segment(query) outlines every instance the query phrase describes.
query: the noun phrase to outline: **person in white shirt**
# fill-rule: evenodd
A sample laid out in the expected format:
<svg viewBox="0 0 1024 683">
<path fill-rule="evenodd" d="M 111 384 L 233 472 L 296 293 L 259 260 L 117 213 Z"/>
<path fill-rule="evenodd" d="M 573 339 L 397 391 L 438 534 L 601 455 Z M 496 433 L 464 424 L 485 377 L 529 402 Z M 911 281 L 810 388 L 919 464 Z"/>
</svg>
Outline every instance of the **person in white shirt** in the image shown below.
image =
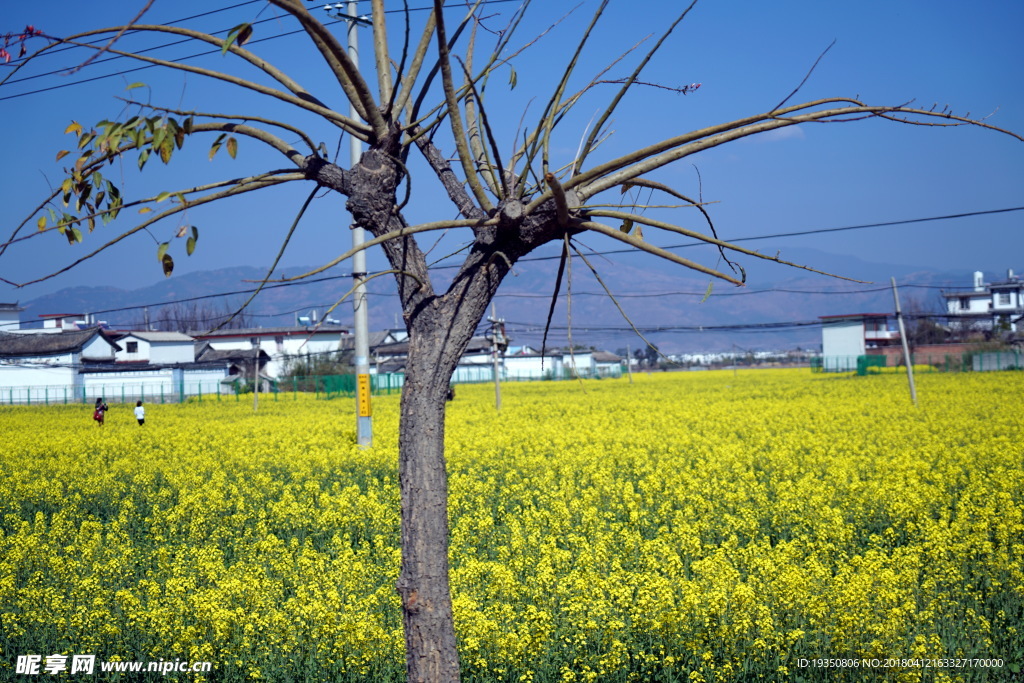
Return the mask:
<svg viewBox="0 0 1024 683">
<path fill-rule="evenodd" d="M 138 400 L 136 406 L 134 409 L 134 414 L 140 426 L 144 425 L 145 419 L 145 409 L 142 404 L 142 400 Z"/>
</svg>

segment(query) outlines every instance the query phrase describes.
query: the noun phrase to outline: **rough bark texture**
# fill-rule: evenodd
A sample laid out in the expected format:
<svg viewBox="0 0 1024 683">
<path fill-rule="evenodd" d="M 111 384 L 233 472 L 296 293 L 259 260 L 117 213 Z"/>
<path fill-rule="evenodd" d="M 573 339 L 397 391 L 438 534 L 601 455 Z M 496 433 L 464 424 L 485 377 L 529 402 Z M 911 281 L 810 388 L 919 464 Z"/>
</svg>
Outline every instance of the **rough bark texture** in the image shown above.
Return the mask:
<svg viewBox="0 0 1024 683">
<path fill-rule="evenodd" d="M 410 330 L 409 360 L 402 393 L 399 450 L 399 477 L 401 497 L 401 519 L 402 565 L 397 587 L 402 600 L 407 657 L 407 680 L 411 682 L 459 681 L 459 668 L 448 576 L 447 476 L 444 449 L 445 398 L 454 363 L 434 311 L 424 310 Z M 462 328 L 453 339 L 449 334 L 449 343 L 457 345 L 469 336 Z"/>
<path fill-rule="evenodd" d="M 399 449 L 399 481 L 401 497 L 402 568 L 396 587 L 402 599 L 407 658 L 407 680 L 416 683 L 458 682 L 460 674 L 449 583 L 447 474 L 444 447 L 446 395 L 454 369 L 504 277 L 518 259 L 545 242 L 561 237 L 567 228 L 557 226 L 553 203 L 526 217 L 517 199 L 497 207 L 498 224 L 474 228 L 474 244 L 447 291 L 435 292 L 425 257 L 412 237 L 388 240 L 382 246 L 395 273 L 409 341 L 405 380 L 402 392 Z M 407 226 L 395 201 L 404 173 L 396 157 L 399 152 L 392 138 L 373 146 L 350 171 L 314 158 L 308 158 L 304 170 L 309 178 L 348 196 L 347 207 L 356 222 L 377 237 Z M 471 202 L 445 160 L 428 141 L 418 145 L 452 200 L 466 218 L 485 220 L 488 216 Z"/>
</svg>

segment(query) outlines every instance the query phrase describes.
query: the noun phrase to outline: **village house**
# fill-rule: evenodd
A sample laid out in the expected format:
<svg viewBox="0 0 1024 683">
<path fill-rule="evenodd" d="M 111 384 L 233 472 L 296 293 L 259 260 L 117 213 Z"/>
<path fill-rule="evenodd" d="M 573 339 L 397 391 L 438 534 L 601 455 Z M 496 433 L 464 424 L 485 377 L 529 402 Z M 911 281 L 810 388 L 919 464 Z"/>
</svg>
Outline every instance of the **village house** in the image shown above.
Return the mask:
<svg viewBox="0 0 1024 683">
<path fill-rule="evenodd" d="M 895 350 L 900 348 L 901 342 L 899 333 L 890 321 L 890 315 L 883 313 L 862 313 L 825 316 L 820 317 L 822 332 L 822 348 L 821 369 L 834 372 L 845 372 L 857 370 L 859 359 L 869 354 L 885 355 L 883 349 L 888 346 Z"/>
<path fill-rule="evenodd" d="M 941 295 L 945 298 L 950 327 L 963 331 L 989 331 L 1001 329 L 1013 333 L 1024 331 L 1022 320 L 1024 316 L 1024 281 L 1011 270 L 1007 270 L 1007 279 L 985 284 L 983 271 L 975 271 L 973 278 L 973 287 L 969 289 L 944 291 Z"/>
<path fill-rule="evenodd" d="M 215 392 L 228 369 L 224 363 L 196 363 L 193 351 L 193 340 L 186 335 L 166 332 L 117 332 L 91 325 L 85 316 L 73 314 L 48 314 L 43 316 L 43 329 L 18 329 L 0 333 L 0 401 L 14 403 L 88 401 L 102 396 L 109 401 L 162 400 L 182 400 L 185 396 Z"/>
<path fill-rule="evenodd" d="M 24 309 L 20 307 L 17 303 L 0 303 L 0 331 L 5 332 L 11 332 L 20 329 L 20 314 Z"/>
<path fill-rule="evenodd" d="M 342 340 L 352 337 L 350 329 L 331 323 L 320 325 L 311 324 L 286 327 L 224 329 L 212 331 L 196 331 L 188 333 L 195 339 L 207 343 L 213 351 L 249 351 L 251 358 L 252 350 L 257 347 L 267 355 L 268 359 L 262 370 L 268 378 L 277 378 L 287 373 L 289 363 L 304 357 L 308 358 L 328 354 L 335 354 L 342 350 Z"/>
<path fill-rule="evenodd" d="M 83 400 L 92 393 L 92 387 L 87 386 L 84 368 L 91 364 L 112 363 L 119 346 L 98 328 L 82 330 L 67 330 L 58 334 L 46 333 L 31 334 L 4 332 L 0 333 L 0 401 L 14 403 Z"/>
</svg>

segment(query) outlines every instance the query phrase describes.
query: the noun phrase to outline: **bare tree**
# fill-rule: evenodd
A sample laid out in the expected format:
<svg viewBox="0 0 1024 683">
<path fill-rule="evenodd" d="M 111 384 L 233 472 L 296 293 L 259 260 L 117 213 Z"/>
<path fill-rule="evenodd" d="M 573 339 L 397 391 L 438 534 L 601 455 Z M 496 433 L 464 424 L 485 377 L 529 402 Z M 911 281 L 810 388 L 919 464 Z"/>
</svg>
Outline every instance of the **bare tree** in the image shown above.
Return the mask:
<svg viewBox="0 0 1024 683">
<path fill-rule="evenodd" d="M 237 307 L 222 301 L 219 306 L 191 301 L 193 302 L 180 302 L 159 307 L 156 311 L 150 323 L 152 329 L 185 333 L 213 329 L 244 329 L 252 326 L 252 317 L 245 311 L 239 312 Z"/>
<path fill-rule="evenodd" d="M 946 342 L 950 336 L 946 324 L 946 318 L 941 297 L 933 299 L 930 303 L 921 297 L 910 296 L 904 306 L 905 311 L 907 340 L 912 351 L 923 345 L 940 344 Z"/>
<path fill-rule="evenodd" d="M 220 71 L 90 43 L 121 34 L 124 26 L 85 32 L 53 42 L 98 50 L 234 86 L 290 106 L 295 116 L 277 120 L 252 112 L 233 116 L 135 103 L 137 109 L 120 120 L 70 129 L 79 139 L 64 181 L 13 232 L 0 253 L 30 224 L 44 234 L 57 229 L 73 244 L 88 237 L 81 229 L 115 218 L 124 208 L 153 207 L 154 213 L 69 265 L 68 269 L 124 238 L 195 207 L 290 183 L 309 183 L 311 199 L 325 190 L 345 196 L 352 222 L 373 235 L 362 248 L 380 247 L 391 265 L 409 338 L 399 441 L 402 566 L 397 585 L 403 609 L 409 681 L 456 681 L 460 675 L 449 588 L 447 492 L 444 446 L 445 399 L 454 368 L 503 280 L 519 259 L 549 242 L 560 245 L 563 260 L 553 287 L 556 297 L 571 258 L 590 264 L 577 248 L 579 235 L 601 235 L 657 257 L 737 285 L 745 280 L 740 268 L 717 270 L 658 247 L 642 235 L 656 230 L 703 240 L 721 251 L 796 265 L 717 239 L 700 201 L 648 177 L 652 172 L 701 151 L 758 134 L 812 122 L 842 122 L 871 119 L 931 126 L 973 125 L 1000 131 L 989 123 L 941 110 L 871 104 L 846 96 L 789 104 L 796 91 L 765 112 L 662 139 L 618 157 L 598 155 L 611 119 L 624 96 L 643 86 L 642 71 L 693 6 L 686 7 L 644 50 L 635 49 L 633 71 L 615 80 L 601 73 L 580 79 L 578 64 L 608 3 L 602 1 L 559 65 L 549 57 L 543 75 L 556 74 L 554 89 L 536 102 L 539 113 L 515 130 L 493 126 L 485 95 L 492 76 L 527 79 L 513 71 L 516 58 L 537 36 L 515 43 L 531 0 L 524 0 L 500 30 L 481 31 L 481 4 L 444 11 L 438 0 L 419 37 L 411 34 L 408 6 L 392 36 L 383 0 L 372 0 L 374 83 L 365 79 L 338 38 L 308 11 L 303 0 L 268 0 L 286 18 L 301 30 L 333 80 L 314 92 L 246 46 L 254 31 L 250 24 L 238 25 L 225 39 L 183 27 L 136 23 L 131 32 L 171 36 L 215 47 L 231 58 Z M 100 170 L 111 161 L 131 154 L 141 168 L 155 159 L 168 163 L 180 148 L 202 137 L 212 138 L 211 155 L 222 149 L 233 157 L 242 139 L 276 152 L 280 165 L 197 187 L 170 188 L 156 196 L 130 199 Z M 694 206 L 708 224 L 708 234 L 647 216 L 631 188 L 644 188 L 679 206 Z M 451 201 L 448 217 L 413 225 L 406 219 L 410 184 L 431 183 Z M 575 155 L 556 154 L 553 139 L 570 121 L 575 106 L 600 86 L 614 92 L 586 130 L 569 130 Z M 440 280 L 420 239 L 441 231 L 462 235 L 457 272 Z M 357 138 L 367 146 L 360 160 L 349 167 L 334 160 L 309 120 Z M 157 251 L 166 273 L 174 268 L 167 241 Z M 184 223 L 179 233 L 193 250 L 199 233 Z M 251 79 L 229 70 L 232 61 L 258 75 Z M 349 251 L 324 268 L 353 255 Z M 477 50 L 486 35 L 489 48 Z"/>
</svg>

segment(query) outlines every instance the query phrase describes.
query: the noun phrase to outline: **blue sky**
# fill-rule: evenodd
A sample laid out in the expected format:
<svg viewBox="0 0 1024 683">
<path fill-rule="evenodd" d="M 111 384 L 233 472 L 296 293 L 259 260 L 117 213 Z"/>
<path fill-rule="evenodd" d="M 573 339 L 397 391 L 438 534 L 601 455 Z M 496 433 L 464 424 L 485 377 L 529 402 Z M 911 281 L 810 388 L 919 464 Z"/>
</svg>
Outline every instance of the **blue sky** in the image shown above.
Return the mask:
<svg viewBox="0 0 1024 683">
<path fill-rule="evenodd" d="M 686 96 L 639 87 L 619 109 L 601 154 L 607 158 L 693 129 L 770 110 L 799 84 L 820 54 L 835 42 L 791 103 L 833 96 L 857 97 L 871 104 L 950 105 L 956 113 L 988 117 L 991 124 L 1024 133 L 1024 47 L 1018 34 L 1024 23 L 1024 4 L 986 0 L 969 4 L 944 1 L 825 3 L 815 0 L 753 4 L 718 0 L 698 4 L 643 75 L 646 81 L 674 86 L 701 82 L 699 91 Z M 1024 207 L 1024 143 L 987 130 L 909 127 L 882 120 L 792 128 L 710 150 L 658 173 L 657 178 L 708 202 L 721 237 L 738 238 Z M 169 107 L 227 113 L 287 117 L 279 106 L 218 86 L 153 69 L 99 79 L 133 66 L 123 59 L 93 64 L 72 75 L 66 70 L 84 60 L 84 52 L 61 52 L 31 64 L 0 88 L 6 164 L 0 209 L 3 240 L 61 178 L 56 152 L 74 145 L 63 131 L 73 119 L 87 126 L 125 111 L 119 100 L 129 83 L 146 82 L 131 94 Z M 156 257 L 157 242 L 170 240 L 178 274 L 224 266 L 268 265 L 310 187 L 297 185 L 213 209 L 191 212 L 186 221 L 200 228 L 198 250 L 188 258 L 174 221 L 134 237 L 56 279 L 19 289 L 0 284 L 0 301 L 23 301 L 68 286 L 105 285 L 135 288 L 163 278 Z M 963 271 L 965 284 L 973 270 L 1024 269 L 1024 210 L 907 225 L 773 239 L 744 243 L 767 253 L 806 247 L 881 262 Z M 522 118 L 536 118 L 596 3 L 588 0 L 524 53 L 516 64 L 517 87 L 510 90 L 507 71 L 496 76 L 488 89 L 493 123 L 507 150 Z M 105 174 L 125 179 L 128 195 L 137 196 L 285 166 L 284 162 L 243 141 L 237 160 L 207 160 L 208 141 L 190 142 L 167 168 L 152 162 L 141 179 L 133 171 L 134 160 Z M 677 1 L 613 2 L 578 70 L 580 85 L 647 35 L 666 25 L 678 10 Z M 96 3 L 84 14 L 81 4 L 55 0 L 45 5 L 16 3 L 5 9 L 3 32 L 19 31 L 29 23 L 54 36 L 114 24 L 131 17 L 144 3 Z M 71 247 L 56 233 L 29 240 L 0 257 L 0 276 L 20 283 L 58 269 L 133 224 L 128 213 Z M 316 265 L 348 248 L 348 221 L 341 197 L 327 197 L 315 202 L 283 260 L 285 266 Z M 264 2 L 219 3 L 158 0 L 144 21 L 164 24 L 200 14 L 186 25 L 216 33 L 244 22 L 275 17 Z M 300 37 L 286 37 L 251 46 L 329 102 L 342 107 L 338 92 Z M 606 85 L 593 91 L 563 126 L 554 144 L 555 156 L 570 159 L 587 124 L 614 90 Z M 436 185 L 420 180 L 407 213 L 413 222 L 455 217 Z M 535 3 L 517 44 L 538 33 L 578 4 L 551 0 Z M 335 130 L 302 116 L 297 120 L 333 150 L 339 143 Z M 255 38 L 269 37 L 293 28 L 285 19 L 259 24 Z M 180 58 L 197 51 L 187 45 L 161 49 L 159 56 Z M 628 55 L 608 76 L 627 75 L 635 55 Z M 369 74 L 369 34 L 363 34 L 363 72 Z M 666 218 L 699 228 L 692 212 Z M 513 5 L 496 2 L 487 10 L 508 15 Z M 217 55 L 194 62 L 217 66 L 227 63 Z M 608 246 L 592 237 L 583 242 L 596 250 Z M 148 37 L 124 46 L 167 42 Z M 714 264 L 714 254 L 692 250 L 698 255 Z M 401 15 L 393 14 L 392 29 L 401 28 Z M 680 239 L 651 237 L 676 245 Z M 370 268 L 383 266 L 375 255 Z"/>
</svg>

